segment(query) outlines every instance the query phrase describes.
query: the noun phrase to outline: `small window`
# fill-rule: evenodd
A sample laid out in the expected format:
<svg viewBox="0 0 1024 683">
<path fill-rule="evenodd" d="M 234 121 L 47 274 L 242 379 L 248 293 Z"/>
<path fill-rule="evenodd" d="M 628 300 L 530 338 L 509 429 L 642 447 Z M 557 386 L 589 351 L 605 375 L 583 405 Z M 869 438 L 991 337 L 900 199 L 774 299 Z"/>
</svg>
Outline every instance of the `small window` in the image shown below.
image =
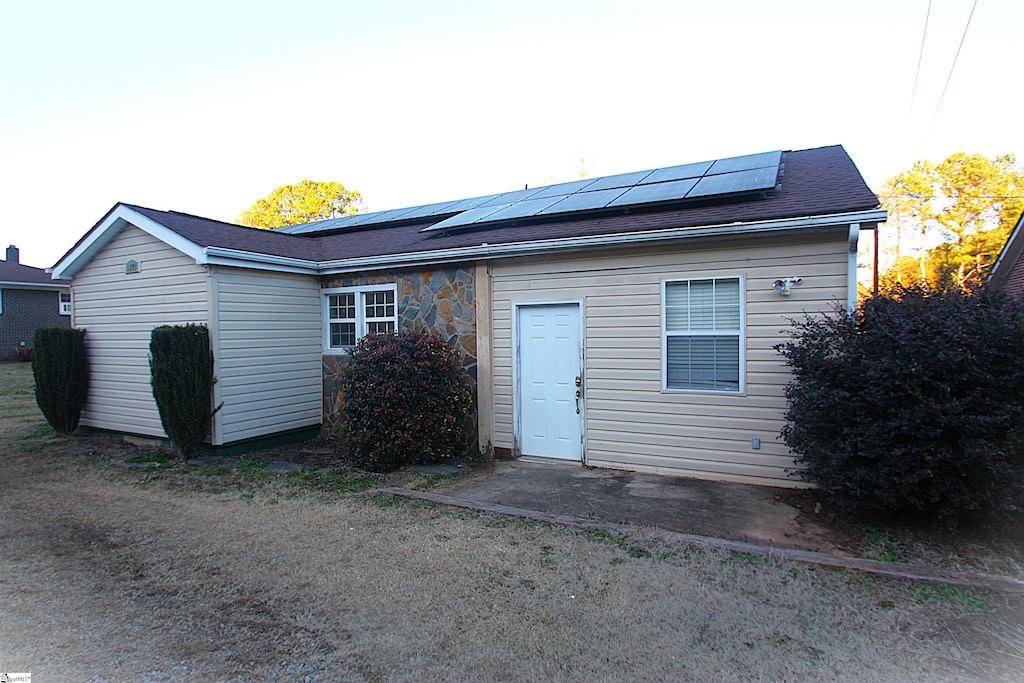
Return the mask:
<svg viewBox="0 0 1024 683">
<path fill-rule="evenodd" d="M 141 265 L 139 261 L 133 259 L 125 262 L 125 274 L 136 274 L 141 272 Z"/>
<path fill-rule="evenodd" d="M 4 290 L 0 289 L 0 314 L 4 313 L 3 312 L 3 291 Z"/>
<path fill-rule="evenodd" d="M 344 352 L 355 344 L 358 339 L 369 333 L 385 333 L 397 331 L 396 285 L 384 285 L 324 290 L 325 323 L 325 352 Z"/>
<path fill-rule="evenodd" d="M 59 304 L 60 302 L 59 311 L 60 315 L 71 315 L 72 310 L 71 297 L 70 292 L 59 292 Z"/>
<path fill-rule="evenodd" d="M 702 390 L 736 392 L 742 391 L 742 361 L 743 357 L 741 280 L 737 278 L 715 278 L 665 282 L 663 294 L 664 355 L 664 387 L 670 390 Z"/>
</svg>

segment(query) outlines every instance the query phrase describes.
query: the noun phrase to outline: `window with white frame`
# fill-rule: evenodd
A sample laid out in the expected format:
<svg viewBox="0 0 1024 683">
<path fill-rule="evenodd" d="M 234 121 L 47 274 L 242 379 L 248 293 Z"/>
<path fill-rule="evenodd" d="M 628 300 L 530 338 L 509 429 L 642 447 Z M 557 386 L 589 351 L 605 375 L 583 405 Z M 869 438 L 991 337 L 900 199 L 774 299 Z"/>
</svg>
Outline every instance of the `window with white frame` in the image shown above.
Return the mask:
<svg viewBox="0 0 1024 683">
<path fill-rule="evenodd" d="M 70 292 L 59 292 L 59 311 L 60 315 L 70 315 L 72 306 L 71 301 L 71 296 Z"/>
<path fill-rule="evenodd" d="M 667 390 L 701 390 L 739 392 L 743 389 L 742 284 L 740 277 L 667 281 L 663 283 L 664 385 Z"/>
<path fill-rule="evenodd" d="M 395 285 L 376 285 L 370 286 L 330 289 L 324 290 L 325 330 L 324 346 L 326 351 L 343 352 L 355 345 L 357 340 L 369 333 L 384 333 L 397 331 L 397 310 L 396 297 L 397 289 Z"/>
</svg>

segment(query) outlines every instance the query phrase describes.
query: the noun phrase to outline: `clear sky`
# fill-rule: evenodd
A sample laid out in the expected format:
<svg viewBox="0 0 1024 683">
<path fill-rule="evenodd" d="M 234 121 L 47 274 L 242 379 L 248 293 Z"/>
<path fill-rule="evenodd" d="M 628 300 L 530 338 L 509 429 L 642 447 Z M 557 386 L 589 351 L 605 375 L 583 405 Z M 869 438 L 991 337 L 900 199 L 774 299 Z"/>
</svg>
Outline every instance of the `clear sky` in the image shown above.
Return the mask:
<svg viewBox="0 0 1024 683">
<path fill-rule="evenodd" d="M 23 264 L 50 267 L 117 201 L 235 221 L 242 210 L 280 185 L 309 179 L 335 181 L 363 193 L 365 210 L 395 208 L 575 179 L 581 166 L 596 176 L 755 152 L 843 144 L 873 189 L 920 157 L 938 161 L 956 150 L 992 155 L 1011 152 L 1024 159 L 1023 51 L 1024 1 L 980 0 L 940 109 L 938 104 L 974 0 L 933 0 L 916 95 L 911 103 L 929 0 L 684 0 L 656 1 L 464 0 L 374 1 L 0 0 L 0 243 L 19 245 Z"/>
</svg>

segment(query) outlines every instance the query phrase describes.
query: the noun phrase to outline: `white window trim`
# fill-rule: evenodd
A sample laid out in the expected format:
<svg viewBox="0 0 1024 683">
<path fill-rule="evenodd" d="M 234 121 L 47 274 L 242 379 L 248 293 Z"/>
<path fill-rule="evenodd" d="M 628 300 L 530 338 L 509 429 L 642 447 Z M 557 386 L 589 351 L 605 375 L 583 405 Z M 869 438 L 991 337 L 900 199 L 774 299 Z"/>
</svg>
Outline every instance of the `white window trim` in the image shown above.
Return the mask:
<svg viewBox="0 0 1024 683">
<path fill-rule="evenodd" d="M 70 291 L 66 292 L 58 292 L 59 312 L 60 315 L 70 316 L 72 312 L 72 304 Z M 68 297 L 68 301 L 64 303 L 62 297 L 65 293 Z"/>
<path fill-rule="evenodd" d="M 396 283 L 388 284 L 322 289 L 322 317 L 323 349 L 325 354 L 334 355 L 347 355 L 351 347 L 344 346 L 340 347 L 331 347 L 330 322 L 330 295 L 355 293 L 356 319 L 356 341 L 366 335 L 365 301 L 363 295 L 369 292 L 390 291 L 394 293 L 395 307 L 395 314 L 393 318 L 395 330 L 399 330 L 399 301 Z"/>
<path fill-rule="evenodd" d="M 745 277 L 741 275 L 705 275 L 661 280 L 661 349 L 662 371 L 662 388 L 663 392 L 678 393 L 728 395 L 745 395 L 746 389 L 745 381 L 746 367 L 746 300 Z M 740 322 L 738 334 L 739 342 L 739 385 L 737 390 L 721 389 L 668 387 L 668 353 L 667 342 L 668 338 L 666 305 L 667 301 L 667 286 L 674 283 L 689 282 L 701 280 L 738 280 L 739 292 L 739 316 Z M 683 336 L 722 336 L 733 333 L 717 331 L 686 332 Z"/>
</svg>

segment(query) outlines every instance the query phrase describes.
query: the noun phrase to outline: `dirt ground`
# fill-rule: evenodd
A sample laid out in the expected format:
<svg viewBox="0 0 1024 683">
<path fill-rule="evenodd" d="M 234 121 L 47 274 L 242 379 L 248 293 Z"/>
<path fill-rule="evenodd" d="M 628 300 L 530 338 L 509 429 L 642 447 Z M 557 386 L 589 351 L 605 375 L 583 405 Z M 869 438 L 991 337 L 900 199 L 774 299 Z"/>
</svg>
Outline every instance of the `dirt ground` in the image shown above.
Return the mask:
<svg viewBox="0 0 1024 683">
<path fill-rule="evenodd" d="M 50 435 L 32 402 L 28 366 L 0 366 L 0 670 L 32 672 L 35 681 L 466 681 L 777 680 L 904 681 L 1020 680 L 1024 669 L 1024 613 L 1018 597 L 886 580 L 739 555 L 584 532 L 389 498 L 369 489 L 344 494 L 283 485 L 280 474 L 208 485 L 218 475 L 200 471 L 168 477 L 155 470 L 121 465 L 132 449 L 101 440 Z"/>
</svg>

